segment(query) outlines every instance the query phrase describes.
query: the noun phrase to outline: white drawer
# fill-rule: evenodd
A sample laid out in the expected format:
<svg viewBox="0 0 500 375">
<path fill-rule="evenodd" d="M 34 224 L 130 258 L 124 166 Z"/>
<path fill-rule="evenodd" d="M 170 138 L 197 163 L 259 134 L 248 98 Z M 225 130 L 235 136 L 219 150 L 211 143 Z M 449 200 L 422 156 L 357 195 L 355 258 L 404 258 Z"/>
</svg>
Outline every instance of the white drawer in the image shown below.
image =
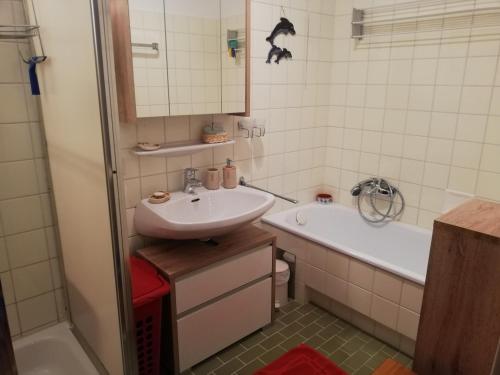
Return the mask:
<svg viewBox="0 0 500 375">
<path fill-rule="evenodd" d="M 272 246 L 268 246 L 249 252 L 244 253 L 189 275 L 175 282 L 176 308 L 177 315 L 230 291 L 240 287 L 263 276 L 271 274 L 272 270 Z"/>
<path fill-rule="evenodd" d="M 178 333 L 179 363 L 181 372 L 198 363 L 260 328 L 271 323 L 271 299 L 272 279 L 268 278 L 239 291 L 182 318 L 177 321 Z"/>
</svg>

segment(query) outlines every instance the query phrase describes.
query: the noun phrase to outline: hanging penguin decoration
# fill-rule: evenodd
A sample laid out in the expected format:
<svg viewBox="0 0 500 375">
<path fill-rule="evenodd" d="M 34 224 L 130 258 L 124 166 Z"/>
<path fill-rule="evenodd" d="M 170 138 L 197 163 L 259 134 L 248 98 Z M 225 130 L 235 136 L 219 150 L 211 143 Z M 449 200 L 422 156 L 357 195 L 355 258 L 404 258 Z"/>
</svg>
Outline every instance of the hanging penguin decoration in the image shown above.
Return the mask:
<svg viewBox="0 0 500 375">
<path fill-rule="evenodd" d="M 268 59 L 267 57 L 266 63 L 270 64 L 274 56 L 276 56 L 275 63 L 279 64 L 280 60 L 285 59 L 292 59 L 292 53 L 285 48 L 281 48 L 275 45 L 274 41 L 277 36 L 281 34 L 288 35 L 296 35 L 296 32 L 293 23 L 286 18 L 281 16 L 279 23 L 275 27 L 271 33 L 265 40 L 271 44 L 271 48 L 268 54 Z"/>
</svg>

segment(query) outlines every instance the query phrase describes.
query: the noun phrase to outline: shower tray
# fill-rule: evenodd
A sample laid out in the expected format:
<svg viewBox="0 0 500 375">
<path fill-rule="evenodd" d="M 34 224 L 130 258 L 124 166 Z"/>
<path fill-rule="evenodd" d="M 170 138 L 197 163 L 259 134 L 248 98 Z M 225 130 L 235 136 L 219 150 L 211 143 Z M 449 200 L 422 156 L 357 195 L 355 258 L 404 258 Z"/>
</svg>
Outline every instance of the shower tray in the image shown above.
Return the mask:
<svg viewBox="0 0 500 375">
<path fill-rule="evenodd" d="M 56 375 L 98 375 L 98 372 L 76 339 L 73 335 L 67 322 L 63 322 L 28 336 L 18 339 L 13 343 L 17 367 L 20 375 L 43 375 L 47 374 Z"/>
</svg>

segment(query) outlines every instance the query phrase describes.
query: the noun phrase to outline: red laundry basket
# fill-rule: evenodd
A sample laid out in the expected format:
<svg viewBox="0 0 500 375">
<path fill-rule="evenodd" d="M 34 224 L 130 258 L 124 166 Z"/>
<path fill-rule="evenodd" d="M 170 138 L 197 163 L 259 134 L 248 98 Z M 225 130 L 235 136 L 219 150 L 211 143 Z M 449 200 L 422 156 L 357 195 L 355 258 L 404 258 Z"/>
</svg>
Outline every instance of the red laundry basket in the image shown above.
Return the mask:
<svg viewBox="0 0 500 375">
<path fill-rule="evenodd" d="M 158 273 L 156 269 L 146 261 L 135 257 L 130 257 L 130 263 L 135 324 L 136 324 L 136 334 L 139 370 L 139 375 L 159 375 L 160 365 L 161 327 L 162 297 L 170 293 L 170 285 Z"/>
</svg>

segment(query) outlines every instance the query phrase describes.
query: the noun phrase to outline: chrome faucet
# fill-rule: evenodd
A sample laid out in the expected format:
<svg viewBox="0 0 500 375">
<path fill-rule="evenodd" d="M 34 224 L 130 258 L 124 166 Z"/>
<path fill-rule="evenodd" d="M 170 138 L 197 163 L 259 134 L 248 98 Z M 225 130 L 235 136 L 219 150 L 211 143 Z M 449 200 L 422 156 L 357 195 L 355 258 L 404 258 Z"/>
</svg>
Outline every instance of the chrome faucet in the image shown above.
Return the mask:
<svg viewBox="0 0 500 375">
<path fill-rule="evenodd" d="M 195 195 L 196 193 L 196 187 L 200 187 L 202 186 L 202 182 L 197 177 L 197 175 L 198 169 L 194 168 L 188 168 L 184 169 L 184 191 L 185 193 Z"/>
</svg>

